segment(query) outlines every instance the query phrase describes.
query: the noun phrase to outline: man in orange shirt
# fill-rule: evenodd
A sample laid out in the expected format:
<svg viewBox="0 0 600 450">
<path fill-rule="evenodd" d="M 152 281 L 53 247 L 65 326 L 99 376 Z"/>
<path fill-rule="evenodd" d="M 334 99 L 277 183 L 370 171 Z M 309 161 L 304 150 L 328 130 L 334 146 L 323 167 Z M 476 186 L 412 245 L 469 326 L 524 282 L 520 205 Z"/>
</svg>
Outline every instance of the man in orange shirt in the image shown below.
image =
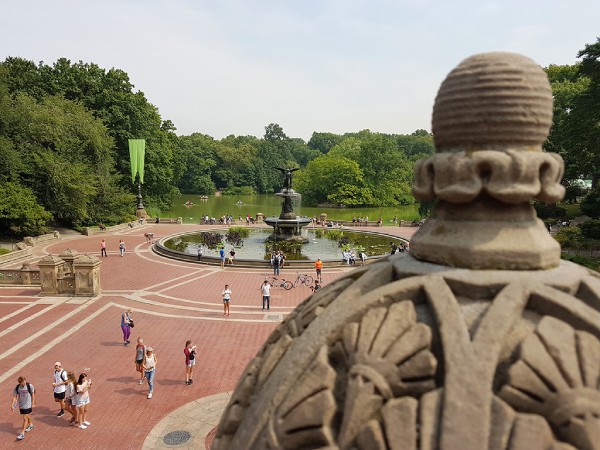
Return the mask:
<svg viewBox="0 0 600 450">
<path fill-rule="evenodd" d="M 315 263 L 316 273 L 316 278 L 320 281 L 318 282 L 322 282 L 322 271 L 323 263 L 321 259 L 319 257 Z"/>
</svg>

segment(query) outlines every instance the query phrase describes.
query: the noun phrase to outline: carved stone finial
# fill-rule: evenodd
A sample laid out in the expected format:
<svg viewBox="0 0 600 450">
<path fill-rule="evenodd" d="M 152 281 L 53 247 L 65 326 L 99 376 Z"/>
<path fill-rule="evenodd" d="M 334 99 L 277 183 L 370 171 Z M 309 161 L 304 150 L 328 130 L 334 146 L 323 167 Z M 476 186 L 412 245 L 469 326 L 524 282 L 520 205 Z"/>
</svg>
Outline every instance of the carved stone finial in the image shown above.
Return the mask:
<svg viewBox="0 0 600 450">
<path fill-rule="evenodd" d="M 479 269 L 545 269 L 557 266 L 560 258 L 560 247 L 548 233 L 529 202 L 534 199 L 555 203 L 564 196 L 564 188 L 559 184 L 564 170 L 561 156 L 541 151 L 552 122 L 552 93 L 547 77 L 540 67 L 524 56 L 508 53 L 487 53 L 473 56 L 465 60 L 450 73 L 440 87 L 434 106 L 432 125 L 437 154 L 416 163 L 413 192 L 416 198 L 427 201 L 436 198 L 440 201 L 432 215 L 411 241 L 411 254 L 418 259 L 452 266 Z"/>
</svg>

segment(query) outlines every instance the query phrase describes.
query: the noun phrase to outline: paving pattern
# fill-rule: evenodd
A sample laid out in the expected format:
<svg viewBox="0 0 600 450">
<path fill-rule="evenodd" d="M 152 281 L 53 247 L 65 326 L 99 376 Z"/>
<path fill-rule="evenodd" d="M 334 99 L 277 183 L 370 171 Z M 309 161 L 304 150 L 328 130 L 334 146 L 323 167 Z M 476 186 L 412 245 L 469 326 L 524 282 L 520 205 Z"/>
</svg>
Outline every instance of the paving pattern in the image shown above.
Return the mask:
<svg viewBox="0 0 600 450">
<path fill-rule="evenodd" d="M 262 311 L 260 287 L 265 271 L 232 267 L 220 268 L 162 258 L 152 252 L 143 235 L 145 231 L 153 231 L 156 237 L 203 227 L 191 225 L 152 224 L 122 233 L 97 236 L 66 236 L 60 240 L 34 248 L 32 266 L 47 253 L 57 254 L 67 248 L 99 256 L 101 236 L 107 240 L 108 258 L 102 258 L 101 273 L 102 294 L 97 297 L 39 297 L 39 287 L 0 287 L 0 389 L 6 402 L 0 421 L 0 448 L 85 449 L 142 448 L 209 448 L 219 417 L 244 368 L 270 334 L 285 316 L 312 292 L 304 286 L 287 291 L 276 288 L 272 290 L 271 311 Z M 60 360 L 64 368 L 78 374 L 86 370 L 94 381 L 88 418 L 91 424 L 85 431 L 68 425 L 68 415 L 57 418 L 58 407 L 52 396 L 53 363 Z M 10 414 L 10 396 L 21 374 L 36 387 L 36 403 L 32 417 L 36 428 L 27 434 L 23 441 L 15 441 L 22 421 L 17 411 Z M 148 386 L 137 384 L 139 376 L 134 367 L 135 340 L 139 335 L 154 348 L 158 359 L 153 399 L 147 399 Z M 199 354 L 191 386 L 186 386 L 183 348 L 188 338 L 198 344 Z M 132 308 L 136 326 L 132 331 L 130 347 L 123 346 L 119 315 L 127 308 Z M 233 291 L 230 317 L 224 317 L 220 293 L 227 282 Z M 325 265 L 323 273 L 324 285 L 351 268 L 328 269 Z M 415 232 L 412 228 L 384 227 L 386 233 L 409 238 Z M 124 258 L 119 256 L 118 240 L 124 238 L 127 248 Z M 281 276 L 295 279 L 295 271 L 287 272 L 284 267 Z M 14 263 L 9 267 L 20 267 L 21 263 Z"/>
</svg>

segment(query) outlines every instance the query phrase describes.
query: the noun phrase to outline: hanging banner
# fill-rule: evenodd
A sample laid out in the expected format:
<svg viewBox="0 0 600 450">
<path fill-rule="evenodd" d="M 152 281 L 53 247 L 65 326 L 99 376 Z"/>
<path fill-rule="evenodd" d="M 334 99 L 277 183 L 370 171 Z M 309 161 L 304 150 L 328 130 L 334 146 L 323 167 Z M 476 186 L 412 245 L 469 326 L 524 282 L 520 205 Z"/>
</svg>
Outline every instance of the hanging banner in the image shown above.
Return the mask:
<svg viewBox="0 0 600 450">
<path fill-rule="evenodd" d="M 135 177 L 138 172 L 140 177 L 140 181 L 143 185 L 144 179 L 144 170 L 145 148 L 145 139 L 128 139 L 129 147 L 132 179 L 132 183 L 135 183 Z"/>
</svg>

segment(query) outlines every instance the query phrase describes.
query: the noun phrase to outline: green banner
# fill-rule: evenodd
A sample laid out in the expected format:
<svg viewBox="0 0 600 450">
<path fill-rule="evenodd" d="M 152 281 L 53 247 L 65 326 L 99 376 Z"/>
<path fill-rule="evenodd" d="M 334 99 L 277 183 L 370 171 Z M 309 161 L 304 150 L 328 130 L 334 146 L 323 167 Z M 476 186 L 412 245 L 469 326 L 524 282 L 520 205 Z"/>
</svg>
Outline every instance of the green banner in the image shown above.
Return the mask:
<svg viewBox="0 0 600 450">
<path fill-rule="evenodd" d="M 140 177 L 140 181 L 143 185 L 144 179 L 144 170 L 145 148 L 145 139 L 129 139 L 129 147 L 131 166 L 132 182 L 135 183 L 135 177 L 138 172 Z"/>
</svg>

